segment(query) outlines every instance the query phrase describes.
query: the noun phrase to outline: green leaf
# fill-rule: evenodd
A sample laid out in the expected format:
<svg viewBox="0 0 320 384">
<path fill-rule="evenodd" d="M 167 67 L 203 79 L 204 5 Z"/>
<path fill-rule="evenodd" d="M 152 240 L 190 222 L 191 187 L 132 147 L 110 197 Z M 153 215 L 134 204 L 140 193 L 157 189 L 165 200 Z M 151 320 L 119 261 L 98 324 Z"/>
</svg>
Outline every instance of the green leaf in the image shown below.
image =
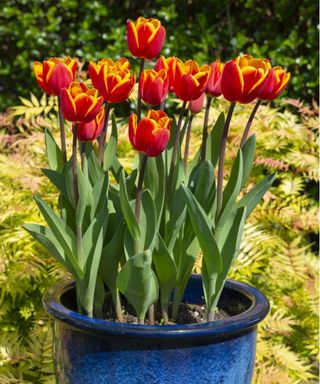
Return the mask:
<svg viewBox="0 0 320 384">
<path fill-rule="evenodd" d="M 256 135 L 254 134 L 248 138 L 242 149 L 243 159 L 243 172 L 241 186 L 241 190 L 250 176 L 253 165 L 254 158 L 255 154 L 256 144 Z"/>
<path fill-rule="evenodd" d="M 84 163 L 83 172 L 80 167 L 77 167 L 77 176 L 79 196 L 76 212 L 76 221 L 78 226 L 82 225 L 82 224 L 87 206 L 88 200 L 88 196 L 91 195 L 92 190 L 91 185 L 89 180 L 87 162 L 85 158 Z"/>
<path fill-rule="evenodd" d="M 104 152 L 103 169 L 105 171 L 109 170 L 110 168 L 113 164 L 116 157 L 116 153 L 118 136 L 116 120 L 114 114 L 112 114 L 112 130 L 111 135 L 107 144 Z"/>
<path fill-rule="evenodd" d="M 48 169 L 41 169 L 44 174 L 66 198 L 68 198 L 67 191 L 65 176 L 61 173 L 54 170 Z"/>
<path fill-rule="evenodd" d="M 50 229 L 51 229 L 52 233 L 55 238 L 59 243 L 64 250 L 68 259 L 72 265 L 77 264 L 76 258 L 77 252 L 77 244 L 76 237 L 73 232 L 61 218 L 38 196 L 35 196 L 34 198 L 43 216 L 47 222 Z"/>
<path fill-rule="evenodd" d="M 141 209 L 139 226 L 140 228 L 140 239 L 139 241 L 142 247 L 141 251 L 148 249 L 152 250 L 155 237 L 156 233 L 157 223 L 157 218 L 155 205 L 150 192 L 148 189 L 143 192 L 141 200 Z"/>
<path fill-rule="evenodd" d="M 152 257 L 155 267 L 159 282 L 162 283 L 169 284 L 173 287 L 175 283 L 177 274 L 177 268 L 171 253 L 170 252 L 159 233 L 157 233 L 153 252 Z"/>
<path fill-rule="evenodd" d="M 63 167 L 63 158 L 61 149 L 60 149 L 55 140 L 51 132 L 47 129 L 45 129 L 45 141 L 46 151 L 48 162 L 50 169 L 54 170 L 55 171 L 62 171 Z"/>
<path fill-rule="evenodd" d="M 211 303 L 211 307 L 210 311 L 214 310 L 216 306 L 218 301 L 226 279 L 231 267 L 233 262 L 238 255 L 241 243 L 246 216 L 246 209 L 247 208 L 243 207 L 238 208 L 232 221 L 232 224 L 227 234 L 224 234 L 225 239 L 224 243 L 220 245 L 221 250 L 222 262 L 222 270 L 218 277 L 216 285 L 217 289 L 214 299 Z"/>
<path fill-rule="evenodd" d="M 152 259 L 150 250 L 147 250 L 132 257 L 127 261 L 119 273 L 117 279 L 117 286 L 119 290 L 127 299 L 134 308 L 140 321 L 144 320 L 148 308 L 158 300 L 159 288 L 157 279 L 152 269 Z"/>
<path fill-rule="evenodd" d="M 212 232 L 212 225 L 208 217 L 201 206 L 197 201 L 191 192 L 188 188 L 183 186 L 183 190 L 185 194 L 186 202 L 188 207 L 188 211 L 194 231 L 199 242 L 201 249 L 203 253 L 203 257 L 206 264 L 206 268 L 210 278 L 216 278 L 217 274 L 221 271 L 222 267 L 222 262 L 220 252 L 214 236 Z"/>
<path fill-rule="evenodd" d="M 237 202 L 236 206 L 237 208 L 242 207 L 246 207 L 246 217 L 248 217 L 253 210 L 260 201 L 266 192 L 270 187 L 273 183 L 277 176 L 276 172 L 275 174 L 271 174 L 267 176 L 262 180 Z"/>
<path fill-rule="evenodd" d="M 223 198 L 221 211 L 220 216 L 218 219 L 218 225 L 222 227 L 227 219 L 233 208 L 236 200 L 240 192 L 242 179 L 243 165 L 242 151 L 240 149 L 234 162 L 228 182 L 223 192 Z"/>
<path fill-rule="evenodd" d="M 126 185 L 124 177 L 124 172 L 120 172 L 120 198 L 121 208 L 127 225 L 131 235 L 133 239 L 139 239 L 140 237 L 140 230 L 138 222 L 129 200 L 126 188 Z"/>
<path fill-rule="evenodd" d="M 99 162 L 96 154 L 91 142 L 87 142 L 86 145 L 86 156 L 88 163 L 88 169 L 89 177 L 91 185 L 95 185 L 98 180 L 103 176 L 103 171 Z"/>
<path fill-rule="evenodd" d="M 91 211 L 91 219 L 108 206 L 108 202 L 109 180 L 109 174 L 105 173 L 96 181 L 92 189 L 92 197 L 93 203 Z"/>
<path fill-rule="evenodd" d="M 101 257 L 100 272 L 101 277 L 102 276 L 103 280 L 111 292 L 116 289 L 116 280 L 118 273 L 120 260 L 124 253 L 123 240 L 124 236 L 125 224 L 123 221 L 114 231 L 114 235 L 107 245 L 103 248 Z"/>
</svg>

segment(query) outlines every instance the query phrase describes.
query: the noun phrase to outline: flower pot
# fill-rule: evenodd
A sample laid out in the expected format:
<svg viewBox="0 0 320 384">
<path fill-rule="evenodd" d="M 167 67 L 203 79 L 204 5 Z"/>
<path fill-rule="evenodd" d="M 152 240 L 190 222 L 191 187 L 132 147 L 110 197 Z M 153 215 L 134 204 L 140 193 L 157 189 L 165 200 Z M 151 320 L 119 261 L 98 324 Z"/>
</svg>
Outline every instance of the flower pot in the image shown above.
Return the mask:
<svg viewBox="0 0 320 384">
<path fill-rule="evenodd" d="M 233 316 L 224 320 L 218 320 L 208 323 L 198 324 L 149 326 L 111 322 L 87 317 L 67 308 L 69 299 L 74 295 L 74 284 L 70 282 L 59 284 L 50 289 L 44 297 L 44 307 L 54 318 L 54 349 L 55 371 L 57 383 L 83 384 L 136 384 L 140 383 L 157 384 L 186 383 L 201 384 L 247 384 L 251 383 L 255 359 L 255 352 L 257 325 L 268 313 L 269 305 L 265 296 L 256 289 L 246 284 L 227 280 L 218 306 L 234 304 L 239 308 Z M 201 276 L 193 275 L 189 282 L 184 295 L 184 301 L 195 304 L 203 304 L 203 294 Z"/>
</svg>

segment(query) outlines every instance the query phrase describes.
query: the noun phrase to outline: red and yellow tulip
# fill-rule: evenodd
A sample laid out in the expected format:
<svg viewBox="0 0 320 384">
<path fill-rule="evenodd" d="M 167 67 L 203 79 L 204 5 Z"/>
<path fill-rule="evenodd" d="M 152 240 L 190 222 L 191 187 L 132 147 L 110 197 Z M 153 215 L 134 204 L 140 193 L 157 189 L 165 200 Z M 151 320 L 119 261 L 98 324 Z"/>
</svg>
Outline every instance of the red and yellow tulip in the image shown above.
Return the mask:
<svg viewBox="0 0 320 384">
<path fill-rule="evenodd" d="M 61 101 L 61 107 L 62 113 L 65 119 L 72 122 L 83 123 L 87 123 L 94 119 L 98 113 L 103 103 L 103 97 L 98 95 L 98 91 L 95 89 L 89 89 L 85 84 L 73 82 L 68 88 L 63 88 L 60 93 Z"/>
<path fill-rule="evenodd" d="M 89 75 L 91 80 L 94 87 L 97 88 L 99 72 L 101 68 L 104 64 L 107 64 L 109 68 L 114 67 L 118 68 L 120 70 L 130 70 L 130 64 L 127 58 L 123 57 L 115 61 L 109 58 L 105 58 L 101 60 L 96 63 L 90 61 L 89 68 Z"/>
<path fill-rule="evenodd" d="M 257 96 L 271 66 L 269 59 L 256 59 L 249 55 L 243 55 L 229 61 L 225 64 L 221 77 L 221 87 L 222 93 L 226 100 L 233 102 L 246 103 L 252 102 Z"/>
<path fill-rule="evenodd" d="M 212 97 L 217 97 L 221 95 L 222 94 L 221 87 L 221 75 L 223 70 L 224 64 L 219 60 L 215 60 L 211 65 L 211 70 L 208 82 L 206 88 L 205 93 Z"/>
<path fill-rule="evenodd" d="M 135 149 L 150 157 L 154 157 L 163 152 L 167 145 L 170 137 L 170 133 L 171 119 L 167 116 L 165 112 L 161 111 L 149 110 L 144 118 L 137 124 L 137 114 L 131 114 L 129 120 L 129 138 L 132 145 Z"/>
<path fill-rule="evenodd" d="M 37 61 L 34 62 L 34 71 L 36 79 L 38 83 L 44 91 L 46 93 L 49 95 L 53 95 L 60 96 L 60 92 L 62 88 L 68 87 L 74 81 L 77 68 L 77 61 L 69 57 L 63 58 L 65 59 L 53 57 L 41 63 Z"/>
<path fill-rule="evenodd" d="M 288 73 L 279 66 L 276 66 L 269 70 L 268 74 L 260 88 L 258 94 L 258 98 L 262 100 L 272 100 L 279 96 L 285 89 L 288 84 L 291 77 L 291 73 Z"/>
<path fill-rule="evenodd" d="M 198 99 L 191 101 L 188 104 L 188 108 L 193 114 L 197 114 L 197 113 L 201 112 L 202 109 L 204 104 L 205 93 L 203 93 Z"/>
<path fill-rule="evenodd" d="M 139 17 L 136 22 L 132 22 L 130 19 L 127 23 L 127 41 L 128 47 L 132 55 L 136 57 L 151 60 L 158 56 L 162 48 L 165 39 L 166 33 L 165 28 L 161 24 L 161 23 L 158 19 Z"/>
<path fill-rule="evenodd" d="M 131 73 L 129 69 L 121 69 L 121 67 L 107 64 L 103 64 L 99 71 L 99 75 L 97 80 L 96 87 L 105 100 L 110 103 L 118 103 L 122 102 L 128 98 L 132 91 L 134 87 L 135 81 L 135 75 Z"/>
<path fill-rule="evenodd" d="M 184 101 L 190 101 L 198 99 L 205 90 L 209 78 L 210 72 L 210 65 L 205 65 L 200 68 L 197 62 L 193 60 L 189 60 L 185 62 L 179 60 L 176 61 L 173 69 L 174 83 L 174 91 L 179 98 Z"/>
<path fill-rule="evenodd" d="M 104 126 L 105 116 L 105 108 L 101 106 L 100 110 L 94 119 L 86 123 L 79 123 L 78 126 L 77 135 L 77 139 L 84 142 L 89 141 L 93 141 L 98 138 L 102 131 Z"/>
<path fill-rule="evenodd" d="M 160 56 L 156 63 L 154 67 L 156 71 L 161 71 L 159 70 L 164 69 L 167 71 L 169 80 L 169 91 L 173 93 L 174 87 L 174 67 L 176 62 L 181 60 L 176 57 L 172 56 L 173 57 L 165 58 L 164 56 Z"/>
<path fill-rule="evenodd" d="M 153 70 L 144 70 L 141 74 L 139 82 L 140 97 L 144 100 L 143 101 L 154 106 L 160 105 L 163 100 L 164 100 L 168 93 L 169 85 L 169 79 L 166 70 L 163 69 L 159 71 Z"/>
</svg>

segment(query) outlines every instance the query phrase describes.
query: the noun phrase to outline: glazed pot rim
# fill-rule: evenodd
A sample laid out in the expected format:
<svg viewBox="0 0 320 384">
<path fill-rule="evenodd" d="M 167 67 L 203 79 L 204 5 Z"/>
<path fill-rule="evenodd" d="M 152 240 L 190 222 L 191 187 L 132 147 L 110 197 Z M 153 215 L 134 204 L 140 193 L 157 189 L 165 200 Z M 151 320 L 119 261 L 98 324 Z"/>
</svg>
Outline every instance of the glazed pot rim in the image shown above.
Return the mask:
<svg viewBox="0 0 320 384">
<path fill-rule="evenodd" d="M 248 309 L 238 314 L 226 319 L 203 323 L 164 325 L 153 325 L 155 326 L 122 323 L 93 318 L 80 314 L 65 307 L 61 302 L 61 295 L 75 286 L 75 282 L 69 280 L 57 284 L 48 289 L 43 298 L 43 304 L 47 312 L 55 318 L 59 320 L 83 331 L 91 332 L 99 334 L 109 334 L 143 338 L 171 338 L 179 336 L 179 338 L 209 337 L 215 337 L 224 336 L 240 333 L 253 328 L 261 321 L 265 318 L 269 311 L 269 303 L 266 297 L 257 289 L 245 283 L 232 280 L 225 281 L 225 287 L 238 293 L 250 300 L 251 304 Z M 192 279 L 201 279 L 201 275 L 193 275 Z"/>
</svg>

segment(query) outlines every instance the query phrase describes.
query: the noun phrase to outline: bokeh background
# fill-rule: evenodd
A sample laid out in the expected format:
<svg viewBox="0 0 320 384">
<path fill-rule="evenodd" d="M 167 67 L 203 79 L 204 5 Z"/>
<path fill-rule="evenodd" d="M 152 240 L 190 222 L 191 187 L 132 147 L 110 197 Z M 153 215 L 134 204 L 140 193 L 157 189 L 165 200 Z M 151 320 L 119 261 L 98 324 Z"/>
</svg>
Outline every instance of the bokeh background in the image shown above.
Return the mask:
<svg viewBox="0 0 320 384">
<path fill-rule="evenodd" d="M 254 171 L 247 188 L 257 183 L 263 174 L 278 171 L 278 179 L 247 223 L 239 257 L 230 277 L 255 285 L 267 295 L 271 304 L 271 312 L 259 329 L 254 384 L 289 384 L 318 383 L 318 315 L 319 311 L 318 296 L 319 171 L 318 42 L 318 3 L 313 0 L 156 0 L 150 1 L 40 0 L 1 0 L 0 23 L 0 384 L 54 384 L 50 322 L 42 307 L 41 297 L 49 286 L 66 276 L 65 272 L 21 227 L 24 222 L 42 222 L 33 199 L 33 194 L 40 194 L 52 207 L 56 204 L 57 192 L 42 175 L 41 168 L 47 167 L 44 149 L 43 131 L 47 127 L 58 138 L 57 101 L 43 95 L 34 78 L 32 67 L 34 59 L 41 61 L 49 57 L 69 55 L 81 59 L 84 77 L 89 60 L 127 56 L 133 67 L 138 67 L 138 61 L 131 57 L 126 45 L 125 24 L 128 18 L 134 19 L 140 16 L 160 18 L 167 30 L 167 38 L 162 54 L 166 56 L 175 55 L 183 59 L 196 58 L 202 65 L 218 58 L 227 60 L 241 53 L 270 58 L 273 65 L 280 65 L 292 72 L 292 79 L 284 95 L 273 103 L 261 105 L 251 129 L 257 134 L 257 149 Z M 119 128 L 118 154 L 122 163 L 129 169 L 135 154 L 127 140 L 127 112 L 136 105 L 134 97 L 115 111 Z M 234 159 L 243 128 L 254 105 L 237 105 L 229 135 L 227 158 Z M 220 98 L 214 101 L 209 120 L 211 128 L 220 113 L 227 110 L 228 104 Z M 193 154 L 199 144 L 203 117 L 201 112 L 194 120 L 192 147 Z M 178 104 L 173 100 L 168 113 L 172 116 Z"/>
</svg>

